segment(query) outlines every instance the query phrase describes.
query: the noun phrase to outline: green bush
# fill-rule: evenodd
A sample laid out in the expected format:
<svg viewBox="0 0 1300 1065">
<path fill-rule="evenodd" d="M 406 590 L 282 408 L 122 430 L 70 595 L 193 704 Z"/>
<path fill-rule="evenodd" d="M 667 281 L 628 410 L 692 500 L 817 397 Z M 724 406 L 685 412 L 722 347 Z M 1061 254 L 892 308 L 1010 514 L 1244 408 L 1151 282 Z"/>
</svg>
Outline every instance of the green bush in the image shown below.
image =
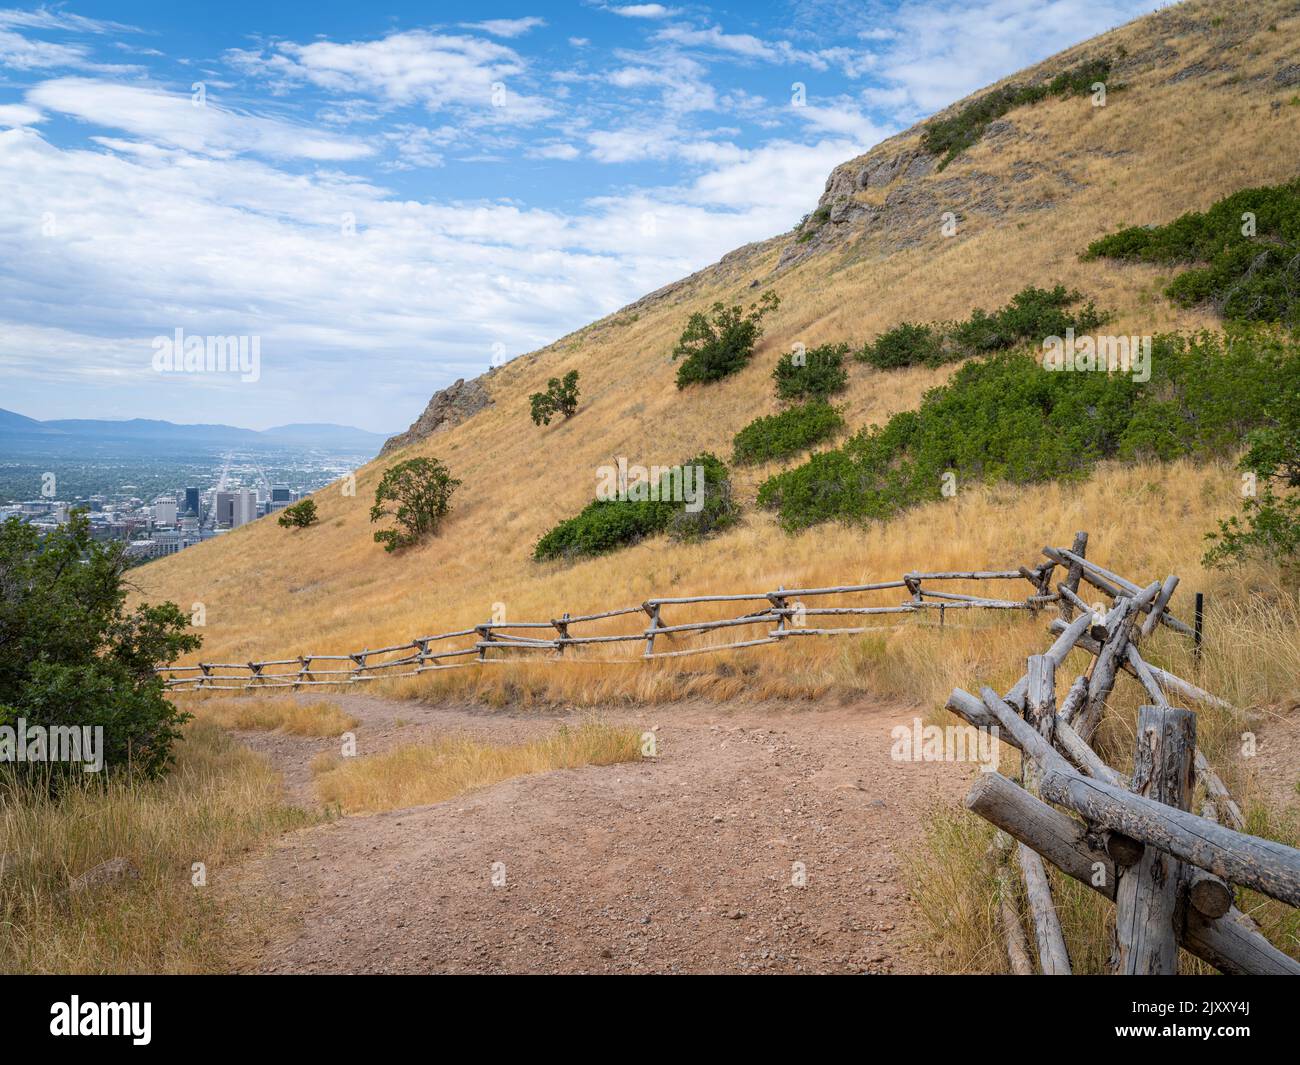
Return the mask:
<svg viewBox="0 0 1300 1065">
<path fill-rule="evenodd" d="M 779 297 L 769 290 L 746 311 L 739 303 L 728 307 L 721 302 L 714 303 L 710 313 L 697 312 L 691 316 L 672 354 L 673 359 L 684 358 L 677 372 L 677 388 L 684 388 L 693 383 L 719 380 L 743 368 L 753 356 L 754 346 L 762 334 L 761 319 L 779 306 Z"/>
<path fill-rule="evenodd" d="M 421 457 L 403 461 L 385 470 L 376 491 L 375 502 L 370 511 L 371 523 L 392 515 L 399 528 L 374 532 L 374 542 L 383 543 L 388 553 L 412 545 L 435 532 L 448 511 L 451 494 L 463 482 L 452 477 L 448 469 L 438 459 Z M 388 504 L 396 504 L 391 510 Z"/>
<path fill-rule="evenodd" d="M 1166 296 L 1182 307 L 1210 303 L 1228 320 L 1278 322 L 1300 327 L 1300 178 L 1287 184 L 1246 189 L 1220 200 L 1204 212 L 1189 212 L 1160 227 L 1127 227 L 1089 244 L 1083 259 L 1107 258 L 1170 265 L 1206 264 L 1181 272 L 1165 289 Z M 1245 216 L 1254 215 L 1254 235 L 1248 234 Z"/>
<path fill-rule="evenodd" d="M 306 528 L 318 522 L 317 508 L 314 500 L 306 498 L 284 509 L 278 518 L 279 526 L 287 528 Z"/>
<path fill-rule="evenodd" d="M 164 697 L 164 683 L 153 670 L 200 646 L 202 638 L 188 632 L 188 619 L 173 602 L 126 608 L 124 545 L 95 543 L 84 511 L 74 511 L 67 523 L 46 534 L 14 517 L 0 526 L 0 724 L 15 728 L 20 717 L 28 727 L 103 727 L 102 764 L 156 776 L 168 766 L 180 725 L 189 717 Z M 7 760 L 0 767 L 6 773 L 41 777 L 53 785 L 69 771 L 82 775 L 81 765 L 21 762 L 10 765 Z"/>
<path fill-rule="evenodd" d="M 847 371 L 844 367 L 844 357 L 850 351 L 848 343 L 827 344 L 801 352 L 789 352 L 782 356 L 773 372 L 777 397 L 783 400 L 825 399 L 844 390 L 848 383 Z"/>
<path fill-rule="evenodd" d="M 1254 494 L 1244 493 L 1241 513 L 1220 523 L 1218 531 L 1206 535 L 1211 543 L 1204 560 L 1207 565 L 1224 566 L 1254 557 L 1280 562 L 1293 569 L 1300 560 L 1300 360 L 1280 360 L 1274 390 L 1263 411 L 1262 423 L 1248 436 L 1249 448 L 1238 466 L 1253 478 Z"/>
<path fill-rule="evenodd" d="M 1016 108 L 1037 103 L 1051 96 L 1066 97 L 1089 94 L 1095 82 L 1107 83 L 1112 61 L 1106 57 L 1082 63 L 1058 75 L 1046 84 L 1033 86 L 1009 85 L 993 90 L 969 104 L 950 118 L 932 120 L 923 132 L 922 145 L 931 154 L 942 156 L 938 169 L 942 170 L 961 153 L 978 142 L 990 124 Z M 1118 85 L 1109 91 L 1117 91 Z"/>
<path fill-rule="evenodd" d="M 951 472 L 961 481 L 1028 483 L 1083 476 L 1101 459 L 1166 458 L 1230 454 L 1253 427 L 1264 421 L 1279 380 L 1293 380 L 1300 362 L 1300 338 L 1284 338 L 1271 331 L 1234 329 L 1227 334 L 1161 335 L 1153 339 L 1150 380 L 1142 384 L 1118 373 L 1045 371 L 1029 352 L 1004 352 L 964 365 L 946 386 L 929 391 L 918 410 L 896 415 L 885 424 L 860 430 L 839 449 L 812 456 L 807 463 L 769 478 L 759 489 L 758 504 L 778 511 L 783 527 L 795 529 L 828 520 L 884 520 L 913 505 L 940 498 L 944 475 Z"/>
<path fill-rule="evenodd" d="M 844 427 L 844 419 L 837 410 L 822 400 L 814 400 L 805 404 L 794 406 L 777 414 L 761 417 L 747 425 L 735 435 L 733 443 L 733 461 L 737 464 L 754 464 L 787 457 L 807 450 L 813 446 L 837 435 Z"/>
<path fill-rule="evenodd" d="M 732 525 L 738 518 L 739 511 L 733 500 L 727 467 L 715 456 L 705 451 L 660 477 L 653 487 L 644 482 L 629 486 L 626 497 L 595 499 L 574 517 L 562 521 L 539 539 L 532 554 L 535 560 L 568 559 L 603 554 L 664 532 L 686 542 L 701 539 Z M 699 468 L 703 478 L 702 485 L 692 477 L 692 486 L 702 493 L 702 506 L 693 511 L 687 509 L 688 501 L 671 499 L 674 482 L 681 484 L 682 469 Z"/>
<path fill-rule="evenodd" d="M 1087 334 L 1107 320 L 1090 300 L 1075 312 L 1068 309 L 1083 298 L 1081 293 L 1058 285 L 1051 289 L 1028 287 L 1016 294 L 1007 305 L 990 314 L 978 308 L 964 321 L 929 325 L 905 323 L 886 331 L 856 354 L 857 358 L 881 369 L 918 365 L 936 366 L 981 354 L 1015 347 L 1030 341 L 1040 342 L 1048 336 L 1063 336 L 1070 327 L 1078 334 Z"/>
<path fill-rule="evenodd" d="M 577 410 L 579 394 L 578 384 L 580 371 L 571 370 L 561 378 L 550 378 L 545 392 L 534 393 L 530 397 L 530 411 L 533 422 L 538 425 L 549 425 L 551 418 L 557 414 L 561 414 L 568 420 Z"/>
</svg>

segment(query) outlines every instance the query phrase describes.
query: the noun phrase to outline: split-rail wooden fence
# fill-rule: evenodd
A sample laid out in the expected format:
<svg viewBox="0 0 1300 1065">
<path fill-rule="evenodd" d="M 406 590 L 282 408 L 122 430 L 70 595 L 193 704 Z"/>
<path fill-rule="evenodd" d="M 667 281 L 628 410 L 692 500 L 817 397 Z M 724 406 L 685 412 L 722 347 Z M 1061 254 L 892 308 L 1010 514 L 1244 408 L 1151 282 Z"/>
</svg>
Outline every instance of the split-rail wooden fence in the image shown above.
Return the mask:
<svg viewBox="0 0 1300 1065">
<path fill-rule="evenodd" d="M 572 658 L 578 648 L 630 643 L 643 645 L 639 658 L 587 659 L 591 661 L 626 662 L 673 658 L 774 644 L 793 638 L 872 632 L 878 625 L 809 625 L 809 619 L 856 619 L 937 612 L 941 624 L 953 610 L 1038 611 L 1057 601 L 1042 575 L 1053 564 L 1047 563 L 1036 571 L 1023 567 L 1014 570 L 911 572 L 896 580 L 832 587 L 779 589 L 769 592 L 648 598 L 639 605 L 580 615 L 565 614 L 548 621 L 490 621 L 451 632 L 418 637 L 407 643 L 344 654 L 308 654 L 286 659 L 240 663 L 210 662 L 160 668 L 171 691 L 224 690 L 345 684 L 418 675 L 430 671 L 519 660 L 541 655 L 552 661 Z M 1033 593 L 1022 599 L 985 597 L 939 590 L 926 585 L 955 581 L 1029 581 Z M 719 603 L 763 603 L 761 608 L 730 618 L 673 622 L 664 611 Z M 717 632 L 759 626 L 767 628 L 761 636 L 657 651 L 656 641 L 678 641 Z M 871 593 L 905 588 L 908 597 L 904 602 L 885 605 L 817 605 L 828 597 L 853 599 Z M 631 632 L 591 632 L 591 625 L 644 614 L 649 624 Z M 527 634 L 545 630 L 555 633 L 549 639 Z"/>
<path fill-rule="evenodd" d="M 1300 974 L 1300 963 L 1274 946 L 1237 906 L 1237 887 L 1248 888 L 1293 906 L 1300 906 L 1300 850 L 1246 833 L 1242 811 L 1197 746 L 1196 714 L 1173 701 L 1230 708 L 1224 700 L 1147 661 L 1141 647 L 1158 624 L 1190 636 L 1193 630 L 1167 613 L 1177 576 L 1142 587 L 1086 559 L 1087 533 L 1079 533 L 1071 549 L 1044 548 L 1047 560 L 1065 571 L 1056 591 L 1060 614 L 1049 626 L 1056 639 L 1044 653 L 1028 657 L 1026 673 L 1005 695 L 983 686 L 978 697 L 955 688 L 946 707 L 970 725 L 990 730 L 1022 752 L 1020 780 L 982 771 L 966 796 L 966 807 L 1000 829 L 992 858 L 1000 863 L 1013 842 L 1042 974 L 1069 975 L 1071 966 L 1043 859 L 1115 903 L 1112 969 L 1119 974 L 1176 974 L 1180 947 L 1226 974 Z M 1139 710 L 1133 772 L 1127 779 L 1102 760 L 1091 744 L 1106 702 L 1121 673 L 1133 677 L 1150 701 Z M 998 916 L 1012 971 L 1023 975 L 1033 971 L 1015 891 L 1015 874 L 1009 861 L 999 869 Z M 1090 653 L 1089 666 L 1057 701 L 1056 672 L 1075 647 Z M 1081 580 L 1112 601 L 1102 616 L 1078 594 Z"/>
</svg>

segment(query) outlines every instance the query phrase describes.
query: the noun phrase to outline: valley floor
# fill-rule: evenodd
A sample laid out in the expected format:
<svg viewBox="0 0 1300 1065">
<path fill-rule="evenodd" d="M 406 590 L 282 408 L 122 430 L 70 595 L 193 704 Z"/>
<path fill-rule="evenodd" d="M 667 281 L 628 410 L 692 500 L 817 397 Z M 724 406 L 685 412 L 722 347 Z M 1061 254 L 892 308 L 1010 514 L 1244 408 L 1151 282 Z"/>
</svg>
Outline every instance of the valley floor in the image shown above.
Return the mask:
<svg viewBox="0 0 1300 1065">
<path fill-rule="evenodd" d="M 739 707 L 689 703 L 601 711 L 601 719 L 655 732 L 658 756 L 652 760 L 520 777 L 434 805 L 372 815 L 347 816 L 288 835 L 237 871 L 235 891 L 282 895 L 294 913 L 251 965 L 259 972 L 368 973 L 928 972 L 940 967 L 923 945 L 919 917 L 909 900 L 907 862 L 920 846 L 926 811 L 935 803 L 958 806 L 972 772 L 971 765 L 890 761 L 891 728 L 913 723 L 913 708 L 857 701 L 828 708 L 786 703 Z M 591 711 L 517 714 L 475 706 L 432 705 L 349 694 L 331 699 L 360 721 L 355 731 L 361 756 L 451 731 L 495 743 L 518 743 L 590 718 Z M 337 751 L 337 740 L 241 732 L 238 738 L 267 755 L 282 773 L 293 802 L 313 804 L 310 763 L 320 753 Z M 804 887 L 793 884 L 801 867 L 807 873 Z"/>
</svg>

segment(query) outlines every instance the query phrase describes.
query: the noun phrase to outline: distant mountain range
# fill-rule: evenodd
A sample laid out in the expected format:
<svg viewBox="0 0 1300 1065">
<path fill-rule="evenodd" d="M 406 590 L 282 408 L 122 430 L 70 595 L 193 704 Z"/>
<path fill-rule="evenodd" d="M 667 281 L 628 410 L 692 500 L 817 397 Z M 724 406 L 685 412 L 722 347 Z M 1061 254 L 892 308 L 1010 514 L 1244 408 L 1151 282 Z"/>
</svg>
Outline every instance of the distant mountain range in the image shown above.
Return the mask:
<svg viewBox="0 0 1300 1065">
<path fill-rule="evenodd" d="M 391 434 L 374 433 L 353 427 L 324 423 L 303 423 L 280 426 L 261 431 L 218 424 L 178 424 L 163 420 L 143 419 L 120 420 L 68 419 L 40 421 L 0 408 L 0 451 L 17 449 L 27 451 L 35 447 L 52 447 L 62 450 L 79 444 L 192 446 L 206 450 L 216 447 L 231 446 L 270 448 L 318 448 L 376 453 Z"/>
</svg>

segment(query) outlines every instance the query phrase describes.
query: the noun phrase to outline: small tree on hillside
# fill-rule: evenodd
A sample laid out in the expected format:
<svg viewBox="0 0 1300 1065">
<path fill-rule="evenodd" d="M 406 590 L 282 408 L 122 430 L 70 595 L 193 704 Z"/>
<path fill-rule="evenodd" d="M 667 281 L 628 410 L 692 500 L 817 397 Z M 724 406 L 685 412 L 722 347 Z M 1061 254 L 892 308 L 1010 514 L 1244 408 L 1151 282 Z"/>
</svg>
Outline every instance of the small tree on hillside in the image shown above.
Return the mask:
<svg viewBox="0 0 1300 1065">
<path fill-rule="evenodd" d="M 390 552 L 413 544 L 435 532 L 448 511 L 451 494 L 463 482 L 452 477 L 448 469 L 435 458 L 413 458 L 386 469 L 376 490 L 375 502 L 370 511 L 370 521 L 375 522 L 392 515 L 399 528 L 374 532 L 374 541 L 385 544 L 385 550 Z M 395 504 L 391 510 L 387 504 Z"/>
<path fill-rule="evenodd" d="M 1218 532 L 1208 534 L 1206 538 L 1214 543 L 1203 559 L 1208 565 L 1225 566 L 1255 557 L 1279 562 L 1294 575 L 1300 562 L 1300 393 L 1284 398 L 1279 405 L 1280 423 L 1256 431 L 1249 436 L 1251 446 L 1238 467 L 1251 479 L 1246 482 L 1255 492 L 1244 497 L 1241 513 L 1221 522 Z"/>
<path fill-rule="evenodd" d="M 551 418 L 557 414 L 562 414 L 566 419 L 572 417 L 578 406 L 579 391 L 578 386 L 579 374 L 578 370 L 571 370 L 561 378 L 549 378 L 546 392 L 535 393 L 530 396 L 531 416 L 536 425 L 549 425 Z"/>
<path fill-rule="evenodd" d="M 163 681 L 154 669 L 200 647 L 201 637 L 188 632 L 189 620 L 174 603 L 127 605 L 125 545 L 94 542 L 85 512 L 77 510 L 64 525 L 46 534 L 14 517 L 0 525 L 0 724 L 12 727 L 22 718 L 30 732 L 33 726 L 102 729 L 102 766 L 155 775 L 167 768 L 180 725 L 189 717 L 165 697 Z M 17 774 L 31 773 L 54 784 L 70 767 L 81 778 L 82 766 L 59 762 L 56 774 L 46 777 L 51 764 L 23 762 L 3 767 Z"/>
<path fill-rule="evenodd" d="M 281 527 L 290 528 L 307 528 L 314 524 L 318 521 L 317 509 L 314 500 L 306 498 L 284 509 L 278 519 L 278 523 Z"/>
<path fill-rule="evenodd" d="M 762 334 L 761 320 L 765 314 L 779 307 L 779 297 L 769 290 L 746 311 L 739 303 L 728 307 L 721 302 L 715 303 L 709 313 L 697 312 L 691 316 L 672 354 L 673 359 L 684 358 L 677 372 L 677 385 L 679 389 L 696 382 L 709 382 L 719 380 L 743 368 L 753 356 L 755 344 Z"/>
</svg>

